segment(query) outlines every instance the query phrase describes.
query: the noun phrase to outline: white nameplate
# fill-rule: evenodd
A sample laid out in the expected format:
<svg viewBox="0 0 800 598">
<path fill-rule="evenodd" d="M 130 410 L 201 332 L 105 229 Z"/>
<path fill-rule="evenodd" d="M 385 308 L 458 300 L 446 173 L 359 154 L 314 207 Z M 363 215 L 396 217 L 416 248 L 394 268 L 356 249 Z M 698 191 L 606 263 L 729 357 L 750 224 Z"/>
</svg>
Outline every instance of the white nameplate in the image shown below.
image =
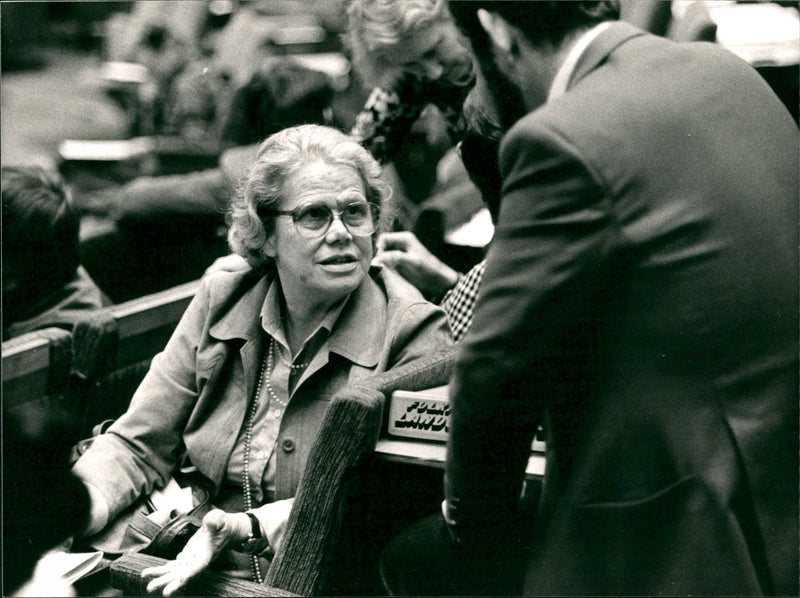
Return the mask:
<svg viewBox="0 0 800 598">
<path fill-rule="evenodd" d="M 446 442 L 449 434 L 449 426 L 450 406 L 448 398 L 448 385 L 421 391 L 408 391 L 398 390 L 393 392 L 390 401 L 388 426 L 387 430 L 389 435 L 421 439 L 442 442 Z M 545 448 L 541 427 L 537 432 L 532 444 L 531 450 L 537 452 L 544 452 Z"/>
</svg>

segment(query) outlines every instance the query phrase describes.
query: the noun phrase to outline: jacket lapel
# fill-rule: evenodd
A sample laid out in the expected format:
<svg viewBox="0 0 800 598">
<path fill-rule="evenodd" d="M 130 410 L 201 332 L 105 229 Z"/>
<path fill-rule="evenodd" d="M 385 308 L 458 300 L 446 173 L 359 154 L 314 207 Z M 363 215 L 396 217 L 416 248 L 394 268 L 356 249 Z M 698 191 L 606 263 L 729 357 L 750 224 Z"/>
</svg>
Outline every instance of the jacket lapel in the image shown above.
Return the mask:
<svg viewBox="0 0 800 598">
<path fill-rule="evenodd" d="M 231 341 L 239 340 L 244 341 L 239 351 L 243 369 L 246 398 L 248 403 L 253 394 L 264 348 L 264 336 L 259 315 L 264 302 L 271 277 L 267 275 L 262 277 L 251 287 L 241 294 L 232 306 L 221 315 L 220 319 L 210 327 L 209 332 L 211 336 L 227 344 Z"/>
<path fill-rule="evenodd" d="M 385 326 L 387 316 L 386 297 L 373 279 L 377 270 L 373 268 L 360 286 L 356 289 L 340 315 L 329 339 L 329 349 L 362 367 L 370 368 L 377 366 L 384 344 L 386 331 Z"/>
</svg>

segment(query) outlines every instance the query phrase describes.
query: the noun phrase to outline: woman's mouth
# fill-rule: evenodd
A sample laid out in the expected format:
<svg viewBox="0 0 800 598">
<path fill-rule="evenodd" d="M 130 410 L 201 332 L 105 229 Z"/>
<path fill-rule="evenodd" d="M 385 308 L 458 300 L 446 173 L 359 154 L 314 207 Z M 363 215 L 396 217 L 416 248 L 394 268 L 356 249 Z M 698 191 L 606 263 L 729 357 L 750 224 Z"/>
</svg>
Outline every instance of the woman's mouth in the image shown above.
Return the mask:
<svg viewBox="0 0 800 598">
<path fill-rule="evenodd" d="M 341 255 L 339 256 L 333 256 L 320 261 L 319 263 L 328 270 L 336 272 L 349 272 L 355 269 L 359 263 L 357 257 L 352 255 Z"/>
<path fill-rule="evenodd" d="M 324 265 L 349 263 L 357 261 L 356 257 L 352 255 L 342 255 L 340 256 L 333 256 L 320 261 Z"/>
</svg>

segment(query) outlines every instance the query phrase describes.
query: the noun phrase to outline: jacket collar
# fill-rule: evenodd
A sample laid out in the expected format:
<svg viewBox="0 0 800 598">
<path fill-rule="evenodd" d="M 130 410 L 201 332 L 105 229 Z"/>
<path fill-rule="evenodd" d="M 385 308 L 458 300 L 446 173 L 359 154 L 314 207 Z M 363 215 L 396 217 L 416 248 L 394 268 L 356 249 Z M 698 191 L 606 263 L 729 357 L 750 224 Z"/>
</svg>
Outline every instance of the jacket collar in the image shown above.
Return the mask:
<svg viewBox="0 0 800 598">
<path fill-rule="evenodd" d="M 371 266 L 369 274 L 351 296 L 341 313 L 338 321 L 329 338 L 329 350 L 363 367 L 373 367 L 377 365 L 385 342 L 387 314 L 387 298 L 374 280 L 381 269 Z"/>
<path fill-rule="evenodd" d="M 222 298 L 222 302 L 217 306 L 211 305 L 213 311 L 215 307 L 218 311 L 219 319 L 210 327 L 209 332 L 211 336 L 219 340 L 228 340 L 241 339 L 247 342 L 255 340 L 261 336 L 261 324 L 259 316 L 273 274 L 269 273 L 256 279 L 254 283 L 248 285 L 248 280 L 252 282 L 255 273 L 251 271 L 244 275 L 233 287 L 231 295 Z"/>
<path fill-rule="evenodd" d="M 600 33 L 585 49 L 576 64 L 568 83 L 568 89 L 601 64 L 614 49 L 631 38 L 647 33 L 646 32 L 630 24 L 621 21 L 617 21 Z"/>
<path fill-rule="evenodd" d="M 371 268 L 369 274 L 351 296 L 343 308 L 338 320 L 328 340 L 330 350 L 363 367 L 372 367 L 377 365 L 384 344 L 387 300 L 374 279 L 379 269 Z M 220 308 L 220 317 L 209 329 L 211 336 L 220 340 L 242 339 L 247 343 L 258 339 L 263 333 L 259 316 L 274 274 L 269 273 L 265 276 L 261 276 L 253 285 L 239 293 L 237 298 L 232 298 L 227 310 L 223 304 Z"/>
</svg>

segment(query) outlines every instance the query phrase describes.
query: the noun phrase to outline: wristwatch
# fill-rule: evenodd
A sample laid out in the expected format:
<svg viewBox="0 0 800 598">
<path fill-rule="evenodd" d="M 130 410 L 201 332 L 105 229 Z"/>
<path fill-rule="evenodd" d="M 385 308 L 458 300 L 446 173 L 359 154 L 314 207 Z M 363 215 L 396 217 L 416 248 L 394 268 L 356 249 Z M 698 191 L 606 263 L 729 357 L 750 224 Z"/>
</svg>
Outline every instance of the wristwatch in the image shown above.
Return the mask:
<svg viewBox="0 0 800 598">
<path fill-rule="evenodd" d="M 267 538 L 262 533 L 260 523 L 254 514 L 250 512 L 244 512 L 250 520 L 251 526 L 251 530 L 247 539 L 240 544 L 238 551 L 249 554 L 261 554 L 269 545 Z"/>
</svg>

